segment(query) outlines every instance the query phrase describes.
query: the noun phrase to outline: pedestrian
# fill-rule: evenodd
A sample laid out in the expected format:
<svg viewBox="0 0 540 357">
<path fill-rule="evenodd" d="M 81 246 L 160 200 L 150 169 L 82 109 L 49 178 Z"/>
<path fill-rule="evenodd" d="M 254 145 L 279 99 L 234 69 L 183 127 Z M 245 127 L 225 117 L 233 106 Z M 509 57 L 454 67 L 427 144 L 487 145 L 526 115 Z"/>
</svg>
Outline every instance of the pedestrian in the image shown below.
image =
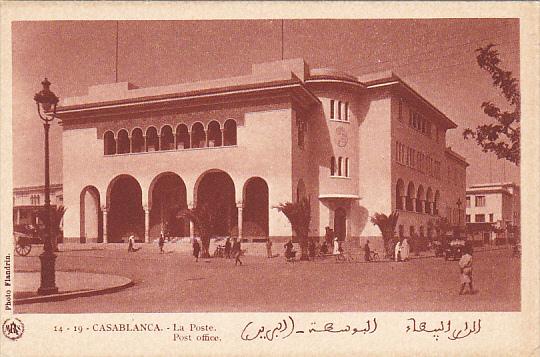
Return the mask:
<svg viewBox="0 0 540 357">
<path fill-rule="evenodd" d="M 164 249 L 165 237 L 163 230 L 160 233 L 160 235 L 158 243 L 160 251 L 160 253 L 164 253 Z"/>
<path fill-rule="evenodd" d="M 407 238 L 404 238 L 401 244 L 400 251 L 401 260 L 403 261 L 407 261 L 409 260 L 410 248 Z"/>
<path fill-rule="evenodd" d="M 332 244 L 332 243 L 334 236 L 333 230 L 328 226 L 326 226 L 325 229 L 325 241 L 327 245 L 327 246 Z"/>
<path fill-rule="evenodd" d="M 201 247 L 197 239 L 198 238 L 194 238 L 193 247 L 193 255 L 195 258 L 195 262 L 198 262 L 199 255 Z"/>
<path fill-rule="evenodd" d="M 135 237 L 133 233 L 131 233 L 128 239 L 128 252 L 135 252 L 142 248 L 136 248 L 135 245 Z"/>
<path fill-rule="evenodd" d="M 468 285 L 470 294 L 473 294 L 474 290 L 473 289 L 473 274 L 472 270 L 473 262 L 472 253 L 473 249 L 471 244 L 466 244 L 464 249 L 464 253 L 460 259 L 459 264 L 461 275 L 461 286 L 459 294 L 461 295 L 465 293 L 465 289 Z"/>
<path fill-rule="evenodd" d="M 367 240 L 364 246 L 364 253 L 365 261 L 367 262 L 371 261 L 371 251 L 369 245 L 369 240 Z"/>
<path fill-rule="evenodd" d="M 241 245 L 240 240 L 239 240 L 235 238 L 233 242 L 232 250 L 235 258 L 235 266 L 239 264 L 242 265 L 243 265 L 242 260 L 241 262 L 240 257 L 242 253 L 241 249 Z"/>
<path fill-rule="evenodd" d="M 342 254 L 340 247 L 340 245 L 339 241 L 337 237 L 335 237 L 333 241 L 333 254 L 336 258 L 336 260 L 340 260 L 342 258 L 340 258 Z"/>
<path fill-rule="evenodd" d="M 229 259 L 231 256 L 231 244 L 230 239 L 228 236 L 225 243 L 224 254 L 227 259 Z"/>
<path fill-rule="evenodd" d="M 293 245 L 292 240 L 290 240 L 284 245 L 285 251 L 285 257 L 288 262 L 290 261 L 294 261 L 295 256 L 295 252 L 293 250 Z"/>
<path fill-rule="evenodd" d="M 311 239 L 308 244 L 308 251 L 310 259 L 313 260 L 315 259 L 315 255 L 316 247 L 315 243 L 313 239 Z"/>
<path fill-rule="evenodd" d="M 266 248 L 267 258 L 272 258 L 272 242 L 269 237 L 266 242 Z"/>
<path fill-rule="evenodd" d="M 398 240 L 395 246 L 394 253 L 395 260 L 396 262 L 400 262 L 401 260 L 401 251 L 400 253 L 401 247 L 401 242 L 399 241 Z"/>
</svg>

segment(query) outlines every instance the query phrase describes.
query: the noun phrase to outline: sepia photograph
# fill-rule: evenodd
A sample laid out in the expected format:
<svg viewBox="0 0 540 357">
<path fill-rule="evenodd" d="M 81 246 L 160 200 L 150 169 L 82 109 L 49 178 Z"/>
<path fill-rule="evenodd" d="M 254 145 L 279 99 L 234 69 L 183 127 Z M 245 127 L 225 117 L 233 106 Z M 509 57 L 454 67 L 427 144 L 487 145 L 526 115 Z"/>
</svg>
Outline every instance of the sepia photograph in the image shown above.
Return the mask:
<svg viewBox="0 0 540 357">
<path fill-rule="evenodd" d="M 539 20 L 517 11 L 485 13 L 469 4 L 470 12 L 432 5 L 433 15 L 414 4 L 380 4 L 362 15 L 360 3 L 328 7 L 326 15 L 318 4 L 271 6 L 267 3 L 232 4 L 228 14 L 221 4 L 97 5 L 78 8 L 54 4 L 31 16 L 22 4 L 3 8 L 2 21 L 2 238 L 2 339 L 9 347 L 5 355 L 157 356 L 180 355 L 329 355 L 377 355 L 389 350 L 401 355 L 435 352 L 465 355 L 501 352 L 496 345 L 521 340 L 518 352 L 531 353 L 521 329 L 539 331 L 531 322 L 538 313 L 538 263 L 536 178 L 538 150 L 530 136 L 538 125 L 538 46 L 531 26 Z M 46 345 L 55 345 L 42 353 L 34 347 Z M 526 129 L 521 134 L 522 110 Z"/>
<path fill-rule="evenodd" d="M 111 312 L 320 311 L 520 311 L 520 139 L 519 25 L 518 19 L 430 19 L 424 20 L 249 20 L 227 21 L 62 21 L 13 22 L 13 211 L 16 282 L 14 300 L 16 312 L 55 313 Z"/>
</svg>

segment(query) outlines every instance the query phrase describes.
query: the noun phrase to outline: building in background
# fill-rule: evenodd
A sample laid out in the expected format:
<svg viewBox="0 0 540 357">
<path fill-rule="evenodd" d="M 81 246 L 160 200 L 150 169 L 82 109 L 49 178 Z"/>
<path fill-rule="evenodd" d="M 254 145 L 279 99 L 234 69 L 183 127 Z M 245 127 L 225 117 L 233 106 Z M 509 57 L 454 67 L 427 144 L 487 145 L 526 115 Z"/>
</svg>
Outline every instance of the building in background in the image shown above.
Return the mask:
<svg viewBox="0 0 540 357">
<path fill-rule="evenodd" d="M 128 82 L 91 86 L 86 96 L 64 99 L 56 112 L 63 122 L 64 236 L 68 241 L 122 242 L 132 231 L 145 241 L 155 239 L 163 228 L 176 237 L 190 237 L 198 234 L 192 224 L 179 218 L 176 213 L 183 208 L 204 205 L 215 211 L 217 218 L 213 232 L 215 236 L 235 235 L 248 240 L 263 239 L 286 240 L 294 234 L 285 216 L 273 208 L 280 203 L 308 198 L 311 204 L 311 236 L 324 237 L 325 227 L 332 227 L 340 239 L 359 241 L 371 237 L 380 237 L 380 230 L 368 220 L 376 211 L 387 214 L 399 210 L 399 235 L 426 238 L 433 234 L 433 222 L 448 214 L 457 222 L 464 222 L 465 179 L 467 162 L 446 146 L 446 131 L 457 125 L 392 72 L 385 72 L 359 78 L 333 69 L 311 69 L 301 58 L 253 65 L 251 73 L 243 76 L 200 82 L 139 89 Z"/>
<path fill-rule="evenodd" d="M 520 227 L 520 186 L 514 183 L 487 183 L 472 185 L 466 191 L 467 196 L 466 201 L 466 218 L 468 231 L 472 236 L 475 241 L 481 241 L 485 244 L 502 243 L 506 243 L 514 239 L 519 239 Z"/>
<path fill-rule="evenodd" d="M 45 190 L 43 185 L 39 186 L 33 186 L 17 187 L 13 189 L 13 225 L 31 225 L 38 226 L 37 213 L 41 207 L 43 207 L 45 199 Z M 54 208 L 63 205 L 63 199 L 62 184 L 51 184 L 50 189 L 51 206 Z"/>
</svg>

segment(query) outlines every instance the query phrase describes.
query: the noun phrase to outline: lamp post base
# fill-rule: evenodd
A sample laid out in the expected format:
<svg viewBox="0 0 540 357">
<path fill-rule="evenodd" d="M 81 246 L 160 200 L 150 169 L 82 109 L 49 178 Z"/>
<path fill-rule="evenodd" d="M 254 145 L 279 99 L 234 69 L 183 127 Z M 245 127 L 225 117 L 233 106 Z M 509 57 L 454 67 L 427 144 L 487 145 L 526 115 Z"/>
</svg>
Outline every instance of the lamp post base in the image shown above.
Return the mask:
<svg viewBox="0 0 540 357">
<path fill-rule="evenodd" d="M 56 255 L 51 252 L 44 252 L 39 256 L 41 264 L 41 282 L 37 292 L 40 295 L 47 295 L 54 294 L 58 293 L 58 288 L 55 283 L 55 265 Z"/>
</svg>

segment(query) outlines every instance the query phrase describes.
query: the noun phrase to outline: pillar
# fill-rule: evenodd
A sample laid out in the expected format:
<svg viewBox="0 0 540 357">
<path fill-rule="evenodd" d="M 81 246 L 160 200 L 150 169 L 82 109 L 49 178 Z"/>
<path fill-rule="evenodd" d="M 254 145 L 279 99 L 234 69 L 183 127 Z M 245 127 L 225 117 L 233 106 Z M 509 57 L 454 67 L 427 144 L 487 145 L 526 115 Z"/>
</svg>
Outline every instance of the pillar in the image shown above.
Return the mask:
<svg viewBox="0 0 540 357">
<path fill-rule="evenodd" d="M 130 134 L 129 133 L 128 137 L 130 145 L 129 150 L 130 154 L 131 153 L 133 152 L 133 148 L 132 135 Z"/>
<path fill-rule="evenodd" d="M 238 214 L 238 236 L 239 240 L 241 240 L 243 236 L 242 227 L 243 229 L 243 204 L 242 202 L 238 202 L 237 204 Z"/>
<path fill-rule="evenodd" d="M 400 198 L 402 202 L 402 209 L 405 210 L 406 210 L 406 197 L 408 196 L 403 195 L 405 196 L 401 196 Z"/>
<path fill-rule="evenodd" d="M 195 235 L 194 232 L 194 225 L 192 221 L 191 220 L 187 220 L 189 221 L 189 236 L 192 240 L 193 239 Z M 190 209 L 190 210 L 194 208 L 193 202 L 188 202 L 188 209 Z"/>
<path fill-rule="evenodd" d="M 103 226 L 103 243 L 108 243 L 107 226 L 107 218 L 108 210 L 106 207 L 102 207 L 102 212 L 103 218 L 102 222 Z"/>
<path fill-rule="evenodd" d="M 143 208 L 144 208 L 145 216 L 145 223 L 144 238 L 144 242 L 148 243 L 149 241 L 150 215 L 150 210 L 146 204 Z"/>
</svg>

